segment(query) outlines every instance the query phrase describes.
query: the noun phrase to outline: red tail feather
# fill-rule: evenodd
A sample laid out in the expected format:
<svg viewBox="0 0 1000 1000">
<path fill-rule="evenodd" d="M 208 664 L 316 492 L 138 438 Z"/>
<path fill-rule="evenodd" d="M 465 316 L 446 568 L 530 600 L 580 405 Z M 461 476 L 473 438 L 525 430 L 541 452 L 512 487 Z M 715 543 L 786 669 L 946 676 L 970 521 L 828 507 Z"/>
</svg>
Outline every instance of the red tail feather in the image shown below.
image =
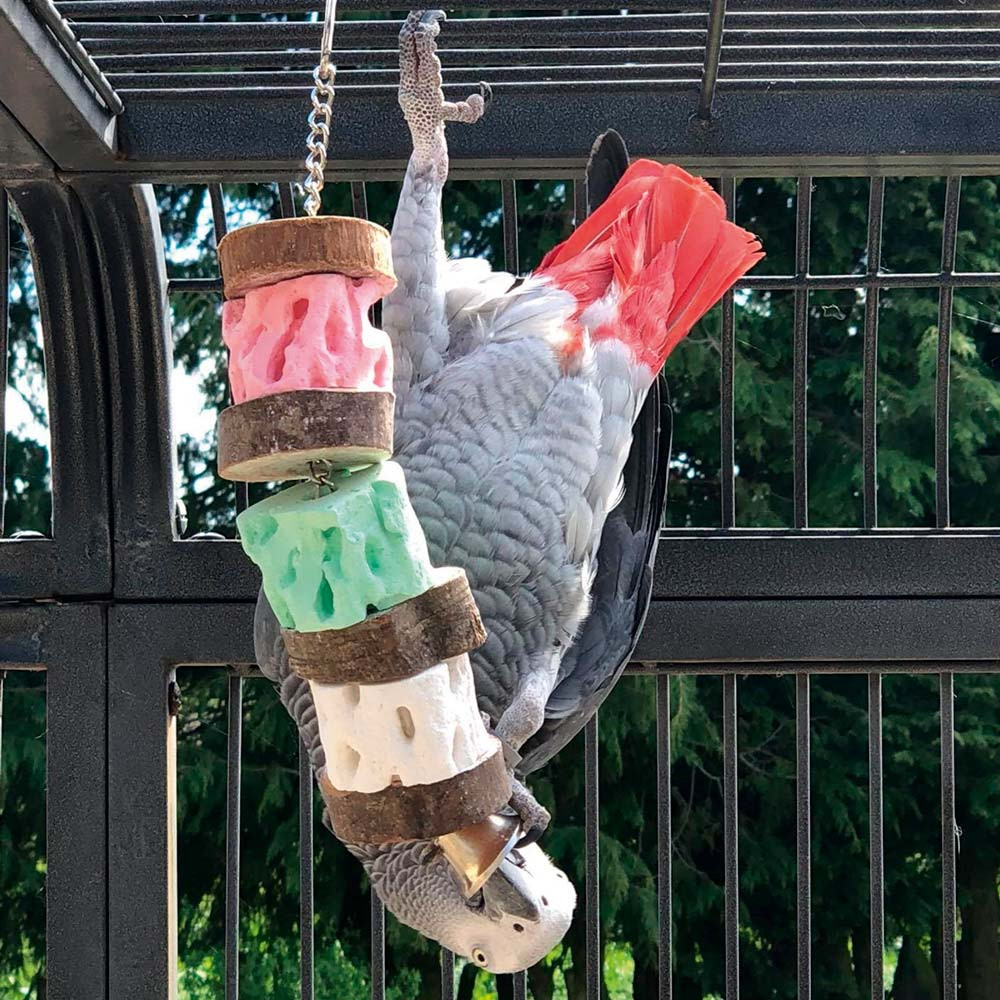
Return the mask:
<svg viewBox="0 0 1000 1000">
<path fill-rule="evenodd" d="M 578 302 L 577 318 L 593 303 L 605 298 L 610 308 L 600 313 L 599 325 L 590 332 L 595 339 L 614 337 L 632 346 L 638 360 L 656 374 L 675 345 L 732 284 L 764 256 L 756 237 L 726 220 L 723 199 L 705 182 L 674 166 L 640 160 L 631 165 L 606 201 L 565 241 L 545 256 L 537 272 L 573 294 Z"/>
</svg>

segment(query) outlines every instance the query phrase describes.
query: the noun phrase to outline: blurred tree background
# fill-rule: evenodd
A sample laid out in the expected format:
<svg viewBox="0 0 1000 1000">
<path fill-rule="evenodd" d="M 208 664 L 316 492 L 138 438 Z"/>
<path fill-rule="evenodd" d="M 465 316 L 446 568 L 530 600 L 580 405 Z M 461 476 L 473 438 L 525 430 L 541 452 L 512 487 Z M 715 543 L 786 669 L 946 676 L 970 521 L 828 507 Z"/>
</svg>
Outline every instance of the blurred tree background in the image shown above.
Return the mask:
<svg viewBox="0 0 1000 1000">
<path fill-rule="evenodd" d="M 867 685 L 863 676 L 813 679 L 813 948 L 815 996 L 854 1000 L 868 995 Z M 795 824 L 794 681 L 754 676 L 739 684 L 741 965 L 745 996 L 769 1000 L 795 997 Z M 940 794 L 937 679 L 922 677 L 885 678 L 886 973 L 893 1000 L 935 1000 L 940 994 Z M 602 927 L 608 1000 L 656 996 L 656 911 L 655 680 L 627 676 L 601 711 Z M 241 993 L 244 1000 L 298 996 L 297 749 L 292 726 L 265 681 L 245 683 L 244 712 Z M 678 1000 L 710 1000 L 723 994 L 721 682 L 717 677 L 672 678 L 675 993 Z M 179 672 L 183 698 L 179 739 L 181 996 L 193 1000 L 222 996 L 224 875 L 226 682 L 222 671 L 189 668 Z M 0 998 L 44 998 L 44 676 L 7 673 L 0 780 Z M 980 1000 L 1000 999 L 1000 684 L 990 675 L 956 679 L 962 994 Z M 893 289 L 879 299 L 879 525 L 903 528 L 934 526 L 933 411 L 937 292 Z M 791 525 L 792 295 L 740 292 L 736 301 L 737 524 L 743 528 Z M 809 518 L 814 527 L 860 527 L 863 290 L 813 293 L 809 301 Z M 1000 525 L 1000 313 L 997 289 L 956 289 L 952 355 L 951 475 L 953 519 L 958 526 Z M 233 533 L 234 492 L 214 475 L 214 422 L 227 394 L 217 296 L 173 296 L 178 482 L 189 516 L 188 532 Z M 715 309 L 674 353 L 666 369 L 676 416 L 667 524 L 672 528 L 720 526 L 719 315 Z M 5 530 L 49 530 L 48 461 L 43 364 L 28 250 L 14 223 Z M 368 903 L 361 869 L 316 822 L 316 996 L 358 1000 L 368 995 Z M 938 271 L 945 180 L 907 177 L 886 181 L 884 263 L 889 271 Z M 812 273 L 864 273 L 868 180 L 825 177 L 814 182 Z M 555 817 L 543 844 L 583 889 L 583 760 L 580 740 L 535 778 L 534 786 Z M 768 256 L 755 273 L 791 274 L 796 192 L 792 179 L 745 179 L 738 186 L 737 219 L 762 237 Z M 158 188 L 169 272 L 181 277 L 216 273 L 205 188 Z M 481 255 L 502 267 L 502 218 L 498 183 L 453 182 L 445 200 L 445 239 L 451 253 Z M 530 268 L 573 225 L 570 183 L 519 181 L 521 269 Z M 968 178 L 963 182 L 957 269 L 1000 271 L 1000 215 L 994 178 Z M 393 1000 L 436 997 L 438 953 L 389 917 L 389 973 Z M 583 997 L 584 941 L 582 910 L 563 946 L 529 976 L 534 1000 Z M 229 226 L 242 225 L 277 211 L 273 186 L 225 186 Z M 460 1000 L 494 996 L 506 986 L 459 964 Z M 389 224 L 399 185 L 373 182 L 366 188 L 371 218 Z M 324 192 L 325 212 L 350 213 L 349 186 L 335 183 Z"/>
</svg>

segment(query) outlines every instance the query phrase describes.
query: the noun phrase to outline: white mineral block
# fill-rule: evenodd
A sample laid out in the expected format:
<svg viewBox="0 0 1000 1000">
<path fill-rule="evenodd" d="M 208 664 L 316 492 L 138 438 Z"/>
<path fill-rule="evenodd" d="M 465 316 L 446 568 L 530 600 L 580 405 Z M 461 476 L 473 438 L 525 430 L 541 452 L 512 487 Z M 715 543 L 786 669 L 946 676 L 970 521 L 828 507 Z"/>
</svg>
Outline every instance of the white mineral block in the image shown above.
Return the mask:
<svg viewBox="0 0 1000 1000">
<path fill-rule="evenodd" d="M 468 656 L 464 654 L 430 668 L 409 679 L 380 684 L 349 684 L 339 685 L 310 682 L 326 759 L 327 777 L 338 790 L 372 793 L 398 782 L 405 786 L 439 782 L 477 766 L 499 751 L 499 741 L 487 733 L 477 706 L 473 677 Z"/>
</svg>

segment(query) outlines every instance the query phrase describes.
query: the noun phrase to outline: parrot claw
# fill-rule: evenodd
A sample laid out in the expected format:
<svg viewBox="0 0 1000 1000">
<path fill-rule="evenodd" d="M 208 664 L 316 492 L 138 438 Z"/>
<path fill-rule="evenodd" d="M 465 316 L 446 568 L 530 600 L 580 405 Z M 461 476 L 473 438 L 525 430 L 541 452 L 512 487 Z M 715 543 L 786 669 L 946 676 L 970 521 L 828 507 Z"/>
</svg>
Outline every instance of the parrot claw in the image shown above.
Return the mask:
<svg viewBox="0 0 1000 1000">
<path fill-rule="evenodd" d="M 437 53 L 436 37 L 446 16 L 442 10 L 415 10 L 410 12 L 399 33 L 400 67 L 399 102 L 412 135 L 415 152 L 423 158 L 432 160 L 441 143 L 437 135 L 443 123 L 450 121 L 474 123 L 482 117 L 491 92 L 485 84 L 480 84 L 480 91 L 459 102 L 446 101 L 443 96 L 441 65 Z"/>
<path fill-rule="evenodd" d="M 512 793 L 509 805 L 519 817 L 523 833 L 515 848 L 522 848 L 536 842 L 545 832 L 551 820 L 551 815 L 535 798 L 525 785 L 517 779 L 512 777 Z"/>
</svg>

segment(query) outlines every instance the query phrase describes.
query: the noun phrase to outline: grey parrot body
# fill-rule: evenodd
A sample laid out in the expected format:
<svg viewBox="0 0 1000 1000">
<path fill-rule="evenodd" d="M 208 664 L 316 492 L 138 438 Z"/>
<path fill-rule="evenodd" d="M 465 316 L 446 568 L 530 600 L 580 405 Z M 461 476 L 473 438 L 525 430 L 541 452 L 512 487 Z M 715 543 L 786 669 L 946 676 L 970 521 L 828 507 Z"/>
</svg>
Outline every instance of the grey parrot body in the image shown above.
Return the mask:
<svg viewBox="0 0 1000 1000">
<path fill-rule="evenodd" d="M 444 101 L 435 44 L 441 12 L 415 11 L 400 33 L 400 101 L 414 145 L 391 235 L 397 286 L 384 302 L 382 324 L 394 344 L 395 451 L 434 564 L 465 569 L 489 636 L 472 657 L 478 703 L 521 775 L 540 767 L 583 726 L 610 691 L 633 651 L 650 598 L 653 559 L 664 500 L 669 450 L 656 374 L 669 350 L 753 257 L 751 237 L 725 222 L 719 198 L 683 172 L 649 180 L 657 165 L 643 164 L 632 187 L 591 227 L 561 259 L 554 250 L 537 274 L 519 282 L 479 261 L 446 261 L 441 234 L 441 195 L 448 168 L 444 121 L 476 122 L 485 107 L 479 94 L 457 104 Z M 432 842 L 351 846 L 386 905 L 400 920 L 487 968 L 510 972 L 540 959 L 566 932 L 575 900 L 574 888 L 533 843 L 510 854 L 480 892 L 468 901 L 443 855 Z M 255 624 L 255 644 L 261 668 L 277 685 L 319 772 L 325 763 L 308 684 L 291 675 L 278 624 L 261 594 Z M 592 207 L 610 191 L 628 164 L 621 140 L 611 132 L 594 149 L 589 170 Z M 516 779 L 511 804 L 529 832 L 540 833 L 549 817 Z"/>
</svg>

